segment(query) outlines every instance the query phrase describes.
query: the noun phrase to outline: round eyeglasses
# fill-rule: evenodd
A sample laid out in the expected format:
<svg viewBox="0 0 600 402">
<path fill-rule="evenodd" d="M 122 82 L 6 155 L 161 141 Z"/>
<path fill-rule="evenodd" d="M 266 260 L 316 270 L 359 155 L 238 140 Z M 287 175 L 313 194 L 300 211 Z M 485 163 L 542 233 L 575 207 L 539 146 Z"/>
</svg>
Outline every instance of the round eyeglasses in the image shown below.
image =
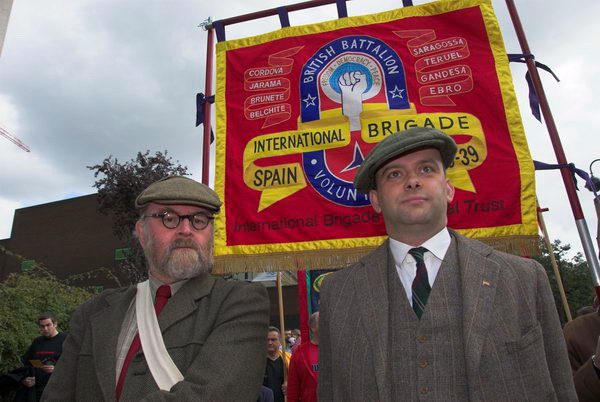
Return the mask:
<svg viewBox="0 0 600 402">
<path fill-rule="evenodd" d="M 185 215 L 179 215 L 173 212 L 163 212 L 161 213 L 156 213 L 148 215 L 142 215 L 143 218 L 151 217 L 156 218 L 162 218 L 162 222 L 165 227 L 169 229 L 173 229 L 177 228 L 182 219 L 188 219 L 194 229 L 199 230 L 203 230 L 207 227 L 211 220 L 215 220 L 213 216 L 208 216 L 202 213 L 193 214 Z"/>
</svg>

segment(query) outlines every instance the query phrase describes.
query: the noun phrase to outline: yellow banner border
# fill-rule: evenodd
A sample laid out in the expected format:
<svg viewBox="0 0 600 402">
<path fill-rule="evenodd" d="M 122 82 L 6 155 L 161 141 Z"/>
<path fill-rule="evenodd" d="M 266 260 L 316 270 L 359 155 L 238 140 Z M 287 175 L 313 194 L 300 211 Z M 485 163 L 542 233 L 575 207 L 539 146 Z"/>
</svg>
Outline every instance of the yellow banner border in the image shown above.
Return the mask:
<svg viewBox="0 0 600 402">
<path fill-rule="evenodd" d="M 503 101 L 506 121 L 519 167 L 521 188 L 520 187 L 521 201 L 521 224 L 515 225 L 515 230 L 509 234 L 516 235 L 538 235 L 535 183 L 535 172 L 521 118 L 506 51 L 500 28 L 490 3 L 485 7 L 481 7 L 489 42 L 494 56 L 496 72 L 500 85 L 500 91 Z M 495 237 L 494 229 L 474 229 L 466 232 L 468 237 Z"/>
<path fill-rule="evenodd" d="M 318 240 L 288 243 L 274 243 L 254 245 L 247 245 L 229 246 L 223 249 L 224 252 L 217 254 L 220 255 L 253 254 L 261 254 L 275 252 L 290 252 L 310 250 L 334 250 L 342 248 L 376 246 L 381 244 L 388 237 L 386 236 L 379 236 L 356 238 L 349 238 Z M 468 237 L 477 238 L 502 237 L 513 236 L 537 236 L 537 231 L 529 233 L 517 232 L 523 224 L 517 224 L 513 225 L 498 226 L 491 228 L 459 229 L 456 231 Z M 489 232 L 493 230 L 493 236 L 488 236 Z M 256 234 L 261 234 L 257 230 Z"/>
</svg>

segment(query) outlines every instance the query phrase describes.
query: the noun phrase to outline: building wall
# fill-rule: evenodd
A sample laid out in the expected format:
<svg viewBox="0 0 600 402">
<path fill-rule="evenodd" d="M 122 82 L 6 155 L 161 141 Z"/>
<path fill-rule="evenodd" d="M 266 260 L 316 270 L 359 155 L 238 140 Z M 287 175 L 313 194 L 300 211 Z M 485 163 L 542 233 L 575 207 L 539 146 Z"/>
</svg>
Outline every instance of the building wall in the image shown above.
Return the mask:
<svg viewBox="0 0 600 402">
<path fill-rule="evenodd" d="M 9 19 L 12 7 L 13 0 L 0 0 L 0 56 L 2 52 L 3 45 L 7 30 Z"/>
<path fill-rule="evenodd" d="M 2 246 L 28 260 L 34 260 L 48 268 L 60 279 L 65 279 L 73 275 L 91 271 L 102 267 L 112 270 L 116 268 L 115 249 L 127 247 L 113 235 L 110 217 L 98 213 L 96 209 L 96 194 L 89 195 L 15 210 L 12 230 L 10 239 L 2 240 Z M 10 272 L 19 272 L 23 266 L 22 261 L 6 255 L 0 261 L 0 280 L 5 278 Z M 115 287 L 116 283 L 102 275 L 96 278 L 92 278 L 76 283 L 88 285 L 99 285 L 107 287 Z"/>
</svg>

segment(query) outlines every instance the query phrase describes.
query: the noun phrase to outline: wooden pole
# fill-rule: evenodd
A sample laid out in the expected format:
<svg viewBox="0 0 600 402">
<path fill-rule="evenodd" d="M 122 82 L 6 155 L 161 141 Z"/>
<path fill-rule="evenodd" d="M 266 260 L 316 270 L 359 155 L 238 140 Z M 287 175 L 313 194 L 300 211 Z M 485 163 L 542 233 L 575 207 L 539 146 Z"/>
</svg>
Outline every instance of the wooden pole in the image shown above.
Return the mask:
<svg viewBox="0 0 600 402">
<path fill-rule="evenodd" d="M 542 213 L 546 211 L 539 208 L 539 202 L 538 204 L 538 218 L 539 224 L 543 234 L 543 238 L 549 253 L 551 263 L 557 282 L 563 306 L 565 312 L 567 317 L 567 321 L 571 321 L 572 317 L 563 284 L 558 264 L 555 258 L 554 251 L 545 223 Z"/>
<path fill-rule="evenodd" d="M 284 376 L 284 384 L 287 384 L 287 377 L 288 375 L 286 362 L 285 358 L 286 354 L 285 329 L 284 316 L 284 310 L 282 290 L 281 272 L 277 271 L 277 280 L 278 302 L 279 307 L 280 329 L 280 334 L 281 342 L 283 350 Z"/>
</svg>

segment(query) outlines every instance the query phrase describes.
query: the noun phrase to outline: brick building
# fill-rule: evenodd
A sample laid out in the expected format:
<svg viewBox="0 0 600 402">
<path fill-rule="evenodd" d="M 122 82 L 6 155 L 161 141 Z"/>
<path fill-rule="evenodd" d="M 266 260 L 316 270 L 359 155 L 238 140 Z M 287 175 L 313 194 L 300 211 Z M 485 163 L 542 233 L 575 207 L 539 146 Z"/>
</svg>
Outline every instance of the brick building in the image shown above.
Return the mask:
<svg viewBox="0 0 600 402">
<path fill-rule="evenodd" d="M 125 279 L 115 270 L 117 261 L 122 255 L 121 250 L 127 246 L 113 235 L 110 217 L 100 214 L 96 211 L 96 193 L 84 196 L 28 207 L 15 210 L 10 239 L 0 240 L 0 244 L 9 251 L 24 258 L 24 260 L 5 254 L 0 254 L 0 280 L 4 280 L 9 273 L 28 269 L 34 261 L 50 269 L 59 279 L 65 279 L 74 275 L 103 268 L 113 271 L 121 279 Z M 118 285 L 104 275 L 77 283 L 83 285 L 98 285 L 108 287 L 114 287 Z"/>
</svg>

